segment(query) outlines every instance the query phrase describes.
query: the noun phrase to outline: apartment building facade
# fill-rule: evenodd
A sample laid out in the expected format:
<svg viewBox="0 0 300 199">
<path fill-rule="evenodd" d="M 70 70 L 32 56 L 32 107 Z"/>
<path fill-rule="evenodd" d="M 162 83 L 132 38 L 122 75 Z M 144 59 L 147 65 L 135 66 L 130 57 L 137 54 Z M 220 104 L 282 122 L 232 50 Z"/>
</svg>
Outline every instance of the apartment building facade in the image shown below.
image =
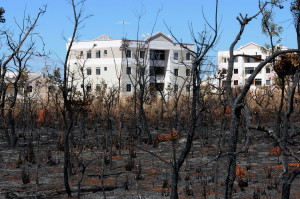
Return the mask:
<svg viewBox="0 0 300 199">
<path fill-rule="evenodd" d="M 188 92 L 190 89 L 189 83 L 191 78 L 191 72 L 192 58 L 191 53 L 194 49 L 194 44 L 182 44 L 186 47 L 184 49 L 180 44 L 175 42 L 171 37 L 159 32 L 141 40 L 113 39 L 107 35 L 103 35 L 93 40 L 87 41 L 79 41 L 74 43 L 71 49 L 69 61 L 69 83 L 73 85 L 80 93 L 84 88 L 91 93 L 96 95 L 98 90 L 105 88 L 108 89 L 114 87 L 118 88 L 119 82 L 122 95 L 132 95 L 135 85 L 140 81 L 144 82 L 146 87 L 151 91 L 161 90 L 165 92 L 177 92 L 183 87 L 183 91 Z"/>
<path fill-rule="evenodd" d="M 234 63 L 234 69 L 231 83 L 232 87 L 240 86 L 244 85 L 247 80 L 261 61 L 266 59 L 269 55 L 268 50 L 266 51 L 262 50 L 262 46 L 259 45 L 252 42 L 250 42 L 234 51 L 234 55 L 247 55 L 252 56 L 248 57 L 239 56 L 235 58 Z M 261 70 L 252 83 L 250 89 L 255 89 L 261 86 L 269 86 L 274 84 L 276 75 L 275 70 L 271 67 L 271 63 L 269 63 Z M 225 74 L 228 67 L 229 51 L 218 51 L 218 68 L 219 72 Z M 288 48 L 280 45 L 280 50 L 285 50 Z M 225 79 L 223 79 L 222 85 L 226 84 L 225 83 Z M 251 58 L 251 57 L 255 57 L 256 58 Z"/>
</svg>

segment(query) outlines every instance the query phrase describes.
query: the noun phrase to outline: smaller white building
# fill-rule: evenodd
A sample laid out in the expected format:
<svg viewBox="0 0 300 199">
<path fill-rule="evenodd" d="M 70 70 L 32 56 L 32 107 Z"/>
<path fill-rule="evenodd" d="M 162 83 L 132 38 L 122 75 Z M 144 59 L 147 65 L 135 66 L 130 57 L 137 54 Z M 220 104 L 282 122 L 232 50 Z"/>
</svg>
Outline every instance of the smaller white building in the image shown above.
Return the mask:
<svg viewBox="0 0 300 199">
<path fill-rule="evenodd" d="M 23 74 L 25 75 L 19 80 L 17 98 L 23 98 L 26 92 L 27 97 L 34 98 L 38 98 L 42 101 L 47 95 L 48 90 L 51 85 L 48 85 L 48 80 L 42 72 L 28 72 Z M 14 86 L 13 84 L 18 74 L 17 72 L 7 72 L 5 76 L 5 82 L 7 87 L 6 94 L 7 97 L 10 97 L 14 95 Z"/>
<path fill-rule="evenodd" d="M 261 61 L 266 59 L 270 55 L 268 49 L 263 51 L 263 47 L 257 44 L 250 42 L 234 51 L 234 55 L 248 55 L 253 57 L 257 57 L 257 59 L 248 57 L 244 57 L 240 56 L 235 58 L 234 65 L 234 69 L 231 83 L 232 87 L 239 86 L 243 86 L 247 80 Z M 275 80 L 276 74 L 274 70 L 271 66 L 271 64 L 267 64 L 259 73 L 256 77 L 251 86 L 250 89 L 255 89 L 261 86 L 269 86 L 273 84 Z M 229 51 L 218 51 L 218 70 L 225 75 L 228 68 Z M 280 45 L 280 49 L 283 50 L 289 49 L 287 47 Z M 225 85 L 225 79 L 223 79 L 222 85 Z"/>
</svg>

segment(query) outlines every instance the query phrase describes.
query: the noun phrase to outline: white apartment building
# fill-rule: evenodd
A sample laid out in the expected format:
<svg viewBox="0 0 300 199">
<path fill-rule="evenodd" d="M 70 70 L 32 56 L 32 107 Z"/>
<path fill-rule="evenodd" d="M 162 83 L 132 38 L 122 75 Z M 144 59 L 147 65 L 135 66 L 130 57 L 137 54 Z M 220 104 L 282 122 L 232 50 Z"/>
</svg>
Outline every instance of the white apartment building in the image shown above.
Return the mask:
<svg viewBox="0 0 300 199">
<path fill-rule="evenodd" d="M 236 86 L 240 86 L 244 85 L 246 81 L 261 61 L 266 59 L 269 55 L 268 53 L 263 51 L 261 46 L 252 42 L 250 42 L 234 51 L 234 55 L 240 54 L 243 55 L 248 55 L 253 57 L 257 57 L 257 59 L 252 58 L 248 57 L 242 57 L 240 56 L 235 58 L 234 64 L 234 68 L 231 85 L 234 87 Z M 276 74 L 274 70 L 271 66 L 271 64 L 267 64 L 259 73 L 256 77 L 251 86 L 250 89 L 255 89 L 260 86 L 271 86 L 274 82 L 274 78 Z M 218 70 L 221 71 L 223 70 L 225 74 L 228 67 L 229 51 L 218 51 Z M 280 50 L 285 50 L 288 48 L 280 45 Z M 222 83 L 225 84 L 225 78 Z"/>
<path fill-rule="evenodd" d="M 118 87 L 120 79 L 121 91 L 124 96 L 132 94 L 134 90 L 134 86 L 138 80 L 137 72 L 141 66 L 145 68 L 145 78 L 146 86 L 152 91 L 163 88 L 165 93 L 170 91 L 174 92 L 179 91 L 183 85 L 184 87 L 183 91 L 189 91 L 191 87 L 189 85 L 192 58 L 191 53 L 194 49 L 194 44 L 183 44 L 187 49 L 183 48 L 180 44 L 176 42 L 168 35 L 159 32 L 141 40 L 135 40 L 113 39 L 107 35 L 103 35 L 93 40 L 87 41 L 78 41 L 73 44 L 70 55 L 69 62 L 69 82 L 72 82 L 77 91 L 81 91 L 83 86 L 93 94 L 99 89 L 104 87 L 109 88 L 114 87 Z M 66 44 L 68 48 L 69 43 Z"/>
</svg>

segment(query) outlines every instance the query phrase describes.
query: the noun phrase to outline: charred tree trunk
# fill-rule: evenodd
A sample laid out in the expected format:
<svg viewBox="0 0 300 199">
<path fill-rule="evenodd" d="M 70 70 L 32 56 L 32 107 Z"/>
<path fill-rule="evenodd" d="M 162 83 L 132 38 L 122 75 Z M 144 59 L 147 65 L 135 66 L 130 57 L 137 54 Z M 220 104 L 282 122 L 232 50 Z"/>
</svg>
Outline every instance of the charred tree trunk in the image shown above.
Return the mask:
<svg viewBox="0 0 300 199">
<path fill-rule="evenodd" d="M 179 198 L 178 195 L 178 187 L 179 171 L 176 169 L 178 168 L 172 167 L 172 175 L 171 190 L 171 197 L 169 198 L 173 199 L 177 199 Z"/>
</svg>

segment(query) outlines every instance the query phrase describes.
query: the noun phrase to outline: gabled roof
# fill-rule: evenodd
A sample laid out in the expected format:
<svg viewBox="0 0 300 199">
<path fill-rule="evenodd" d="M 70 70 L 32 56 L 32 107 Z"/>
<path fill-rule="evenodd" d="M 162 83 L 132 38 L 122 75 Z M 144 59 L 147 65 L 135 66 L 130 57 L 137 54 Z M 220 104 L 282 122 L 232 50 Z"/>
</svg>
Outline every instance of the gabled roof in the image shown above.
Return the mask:
<svg viewBox="0 0 300 199">
<path fill-rule="evenodd" d="M 241 46 L 237 49 L 238 51 L 243 49 L 244 48 L 253 46 L 253 47 L 257 48 L 261 48 L 261 46 L 253 42 L 251 42 L 243 46 Z"/>
<path fill-rule="evenodd" d="M 111 37 L 105 34 L 102 35 L 94 39 L 93 41 L 104 41 L 113 40 Z"/>
<path fill-rule="evenodd" d="M 44 78 L 44 74 L 41 72 L 30 72 L 29 71 L 28 76 L 27 82 L 30 82 L 35 80 L 39 78 Z M 5 76 L 5 80 L 6 82 L 13 81 L 14 81 L 15 77 L 16 78 L 18 74 L 18 72 L 7 72 Z"/>
<path fill-rule="evenodd" d="M 172 43 L 174 43 L 174 41 L 169 37 L 171 36 L 165 35 L 165 34 L 161 32 L 158 32 L 154 34 L 145 39 L 144 41 L 153 41 L 161 37 L 168 41 Z"/>
</svg>

